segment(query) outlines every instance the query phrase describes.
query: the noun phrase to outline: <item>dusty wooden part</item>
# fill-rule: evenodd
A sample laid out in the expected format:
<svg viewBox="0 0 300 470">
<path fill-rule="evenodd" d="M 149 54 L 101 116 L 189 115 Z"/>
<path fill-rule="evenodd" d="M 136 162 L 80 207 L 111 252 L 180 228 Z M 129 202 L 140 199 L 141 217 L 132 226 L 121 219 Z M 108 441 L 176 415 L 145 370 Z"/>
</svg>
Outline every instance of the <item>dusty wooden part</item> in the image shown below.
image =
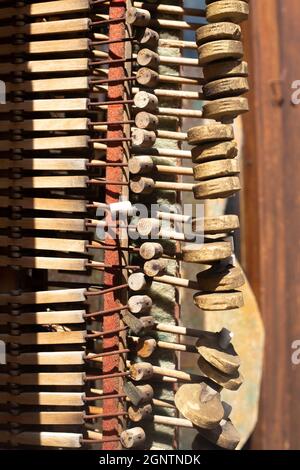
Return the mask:
<svg viewBox="0 0 300 470">
<path fill-rule="evenodd" d="M 0 169 L 3 170 L 13 169 L 36 170 L 55 170 L 62 171 L 60 170 L 77 171 L 85 171 L 87 167 L 88 159 L 80 158 L 22 158 L 17 160 L 9 159 L 0 159 Z"/>
<path fill-rule="evenodd" d="M 197 232 L 197 228 L 200 224 L 201 229 L 203 229 L 204 233 L 209 234 L 227 233 L 238 229 L 240 225 L 238 216 L 234 215 L 222 215 L 224 216 L 209 217 L 197 218 L 192 220 L 192 230 Z"/>
<path fill-rule="evenodd" d="M 0 140 L 0 151 L 6 151 L 10 149 L 37 150 L 63 149 L 64 148 L 88 148 L 89 137 L 84 135 L 80 136 L 72 136 L 36 138 L 29 139 L 17 141 Z"/>
<path fill-rule="evenodd" d="M 146 111 L 140 111 L 135 117 L 135 124 L 137 128 L 149 130 L 156 130 L 159 121 L 157 116 L 153 114 L 145 112 Z"/>
<path fill-rule="evenodd" d="M 45 210 L 59 212 L 66 212 L 85 213 L 87 209 L 86 207 L 87 201 L 80 199 L 76 200 L 68 199 L 42 198 L 35 197 L 29 198 L 23 197 L 16 199 L 4 196 L 0 196 L 0 207 L 18 207 L 26 209 L 41 210 Z"/>
<path fill-rule="evenodd" d="M 207 429 L 214 429 L 220 422 L 224 415 L 224 411 L 219 394 L 204 382 L 199 384 L 187 384 L 181 385 L 177 392 L 175 394 L 175 404 L 177 408 L 182 415 L 196 426 Z"/>
<path fill-rule="evenodd" d="M 144 49 L 140 49 L 136 57 L 137 63 L 140 67 L 149 67 L 150 69 L 157 70 L 161 61 L 159 54 L 147 48 L 142 48 Z"/>
<path fill-rule="evenodd" d="M 160 64 L 180 65 L 193 66 L 198 66 L 198 60 L 193 58 L 166 56 L 161 55 L 147 48 L 142 48 L 138 53 L 136 57 L 135 57 L 139 66 L 144 67 L 148 67 L 157 70 Z"/>
<path fill-rule="evenodd" d="M 202 44 L 198 48 L 199 65 L 205 65 L 219 60 L 230 59 L 241 59 L 244 53 L 243 49 L 243 45 L 241 41 L 231 40 L 220 40 L 218 41 L 213 41 L 208 43 Z"/>
<path fill-rule="evenodd" d="M 217 178 L 199 183 L 195 184 L 193 190 L 195 199 L 218 198 L 223 198 L 231 196 L 237 192 L 241 189 L 239 177 L 224 177 L 220 178 Z"/>
<path fill-rule="evenodd" d="M 188 8 L 183 6 L 177 5 L 164 4 L 159 3 L 155 0 L 151 0 L 147 2 L 133 2 L 137 7 L 141 8 L 146 5 L 151 14 L 153 12 L 166 13 L 170 15 L 186 15 L 204 17 L 205 13 L 203 9 L 195 8 Z"/>
<path fill-rule="evenodd" d="M 159 77 L 159 82 L 165 83 L 180 84 L 194 85 L 198 86 L 202 85 L 204 81 L 202 77 L 196 78 L 188 76 L 177 76 L 169 74 L 163 75 L 159 74 L 158 79 Z"/>
<path fill-rule="evenodd" d="M 87 130 L 89 122 L 87 118 L 57 118 L 55 119 L 37 119 L 27 120 L 19 122 L 5 122 L 7 123 L 0 122 L 0 132 L 7 132 L 11 130 L 20 130 L 33 132 L 36 131 L 68 131 Z"/>
<path fill-rule="evenodd" d="M 220 23 L 209 24 L 200 26 L 196 31 L 196 42 L 198 46 L 212 41 L 228 39 L 239 40 L 241 37 L 241 30 L 240 26 L 230 22 L 218 22 Z"/>
<path fill-rule="evenodd" d="M 141 257 L 145 260 L 150 260 L 152 259 L 161 257 L 163 254 L 163 248 L 161 244 L 160 243 L 152 242 L 144 242 L 140 247 L 139 253 Z"/>
<path fill-rule="evenodd" d="M 196 49 L 197 47 L 195 41 L 189 41 L 174 39 L 164 38 L 160 38 L 159 41 L 158 45 L 161 47 L 177 47 L 183 49 L 183 48 L 192 49 Z"/>
<path fill-rule="evenodd" d="M 238 175 L 240 172 L 240 167 L 238 159 L 225 159 L 221 160 L 213 161 L 201 163 L 193 167 L 194 179 L 197 181 L 208 180 L 213 178 L 231 176 Z"/>
<path fill-rule="evenodd" d="M 86 289 L 79 288 L 81 289 L 67 289 L 47 291 L 25 292 L 20 291 L 16 291 L 13 293 L 4 293 L 0 294 L 0 305 L 13 304 L 41 304 L 54 303 L 77 302 L 86 302 L 85 292 L 86 294 Z"/>
<path fill-rule="evenodd" d="M 186 167 L 167 165 L 155 164 L 153 160 L 150 156 L 135 156 L 130 159 L 128 163 L 128 167 L 131 174 L 142 174 L 142 175 L 150 173 L 156 172 L 164 174 L 187 175 L 193 176 L 193 172 L 192 168 Z"/>
<path fill-rule="evenodd" d="M 87 112 L 89 102 L 87 98 L 68 98 L 66 99 L 44 99 L 27 101 L 15 103 L 16 102 L 8 102 L 0 106 L 0 113 L 6 113 L 12 111 L 37 112 L 43 112 L 76 111 L 80 111 Z"/>
<path fill-rule="evenodd" d="M 0 334 L 0 339 L 7 342 L 26 345 L 39 344 L 84 344 L 86 341 L 86 331 L 62 331 L 56 332 L 46 332 L 28 333 L 24 333 L 17 335 L 12 335 Z"/>
<path fill-rule="evenodd" d="M 166 284 L 175 285 L 173 286 L 188 288 L 197 290 L 198 286 L 197 282 L 182 278 L 175 277 L 167 275 L 163 275 L 161 276 L 155 276 L 153 279 L 154 281 L 159 282 Z"/>
<path fill-rule="evenodd" d="M 63 324 L 72 324 L 83 323 L 85 322 L 84 315 L 86 313 L 85 310 L 72 310 L 68 311 L 51 311 L 27 313 L 23 313 L 17 316 L 6 313 L 2 313 L 0 316 L 0 325 L 4 325 L 8 323 L 12 323 L 16 322 L 21 325 L 30 325 Z"/>
<path fill-rule="evenodd" d="M 153 148 L 147 149 L 147 156 L 156 156 L 171 157 L 175 158 L 175 157 L 183 159 L 190 159 L 191 157 L 191 152 L 188 150 L 183 150 L 171 149 L 167 147 L 161 148 L 157 147 L 159 148 Z M 133 154 L 139 154 L 140 150 L 138 147 L 134 147 L 133 150 Z M 179 109 L 178 112 L 180 111 Z"/>
<path fill-rule="evenodd" d="M 90 50 L 90 42 L 88 38 L 76 38 L 74 39 L 64 39 L 58 40 L 40 41 L 26 42 L 23 44 L 4 44 L 0 46 L 0 55 L 9 55 L 15 53 L 37 54 L 50 53 L 67 52 L 74 51 L 78 52 Z"/>
<path fill-rule="evenodd" d="M 214 333 L 192 328 L 188 328 L 180 326 L 174 325 L 169 325 L 161 323 L 156 323 L 152 326 L 158 331 L 167 332 L 174 334 L 188 336 L 199 338 L 201 338 L 206 335 L 211 336 L 216 336 L 219 341 L 220 336 L 220 332 Z"/>
<path fill-rule="evenodd" d="M 197 274 L 197 280 L 199 284 L 199 288 L 203 291 L 212 291 L 216 292 L 221 291 L 230 291 L 238 288 L 245 284 L 245 278 L 242 271 L 240 267 L 234 267 L 229 265 L 227 266 L 214 266 L 201 272 Z"/>
<path fill-rule="evenodd" d="M 65 351 L 63 352 L 47 352 L 25 353 L 23 352 L 19 355 L 7 355 L 7 362 L 11 363 L 27 365 L 82 365 L 86 363 L 84 357 L 85 353 L 81 351 Z"/>
<path fill-rule="evenodd" d="M 131 312 L 136 314 L 138 313 L 142 313 L 151 309 L 152 305 L 152 300 L 149 296 L 145 295 L 133 295 L 135 296 L 131 296 L 128 300 L 128 307 Z"/>
<path fill-rule="evenodd" d="M 197 375 L 188 373 L 178 370 L 170 369 L 157 366 L 153 366 L 153 373 L 159 376 L 163 377 L 163 379 L 172 379 L 166 381 L 174 382 L 174 383 L 178 381 L 193 382 L 198 381 L 196 382 L 201 382 L 204 380 L 200 380 L 204 377 Z M 145 363 L 143 364 L 147 364 L 149 363 Z"/>
<path fill-rule="evenodd" d="M 210 430 L 206 430 L 198 429 L 198 434 L 195 438 L 192 445 L 193 450 L 203 449 L 203 446 L 201 440 L 203 437 L 212 443 L 222 448 L 229 450 L 234 450 L 238 445 L 240 441 L 240 436 L 238 432 L 230 420 L 226 419 L 227 420 L 222 420 L 220 424 L 215 428 Z"/>
<path fill-rule="evenodd" d="M 32 80 L 27 80 L 23 82 L 19 83 L 8 83 L 6 89 L 7 93 L 16 92 L 38 93 L 43 92 L 50 93 L 60 91 L 73 91 L 71 92 L 80 91 L 87 91 L 89 90 L 98 91 L 102 88 L 99 84 L 93 88 L 90 81 L 90 77 L 84 76 L 82 77 L 68 77 L 67 83 L 65 79 L 57 78 L 38 79 Z"/>
<path fill-rule="evenodd" d="M 243 114 L 249 111 L 248 99 L 243 97 L 231 97 L 227 98 L 223 98 L 207 103 L 203 106 L 203 117 L 206 119 L 211 119 L 220 120 L 229 119 L 231 120 L 235 118 L 239 115 Z"/>
<path fill-rule="evenodd" d="M 126 19 L 127 23 L 134 26 L 143 27 L 147 26 L 149 24 L 151 17 L 151 15 L 149 11 L 145 9 L 139 8 L 131 7 L 127 10 L 126 15 Z"/>
<path fill-rule="evenodd" d="M 146 261 L 143 266 L 144 273 L 149 277 L 153 277 L 164 273 L 167 269 L 168 264 L 168 260 L 164 258 L 160 258 L 158 259 L 154 259 Z"/>
<path fill-rule="evenodd" d="M 150 178 L 136 176 L 131 179 L 130 184 L 131 191 L 137 194 L 151 194 L 154 189 L 167 190 L 188 191 L 192 191 L 195 185 L 188 183 L 179 183 L 173 182 L 155 181 Z"/>
<path fill-rule="evenodd" d="M 188 117 L 201 118 L 203 114 L 201 110 L 188 109 L 168 108 L 163 107 L 159 107 L 158 110 L 158 114 L 163 116 Z M 175 148 L 174 151 L 176 151 Z M 183 152 L 185 151 L 180 151 Z"/>
<path fill-rule="evenodd" d="M 150 156 L 146 155 L 141 155 L 134 157 L 130 158 L 129 162 L 128 163 L 128 168 L 131 174 L 135 175 L 142 174 L 152 173 L 154 169 L 155 166 L 153 160 Z"/>
<path fill-rule="evenodd" d="M 158 98 L 153 94 L 151 94 L 145 91 L 140 91 L 135 94 L 134 99 L 134 105 L 138 108 L 149 112 L 153 112 L 156 113 L 158 109 Z"/>
<path fill-rule="evenodd" d="M 199 163 L 203 162 L 223 159 L 234 158 L 238 155 L 238 149 L 237 142 L 234 140 L 225 142 L 214 142 L 198 145 L 192 148 L 192 159 L 193 163 Z"/>
<path fill-rule="evenodd" d="M 243 94 L 249 91 L 249 86 L 247 78 L 243 77 L 227 77 L 225 78 L 219 79 L 208 83 L 203 86 L 203 94 L 206 99 L 214 99 L 218 98 L 234 96 L 238 96 Z"/>
<path fill-rule="evenodd" d="M 228 77 L 248 77 L 248 63 L 244 61 L 232 60 L 228 60 L 226 61 L 222 61 L 205 65 L 203 68 L 203 73 L 205 81 L 210 81 Z"/>
<path fill-rule="evenodd" d="M 148 403 L 153 399 L 154 391 L 151 385 L 147 384 L 143 385 L 138 385 L 138 386 L 129 381 L 128 381 L 124 383 L 124 391 L 126 394 L 127 399 L 135 406 L 138 406 L 145 403 Z"/>
<path fill-rule="evenodd" d="M 140 427 L 133 427 L 135 428 L 128 429 L 122 432 L 120 436 L 121 444 L 127 449 L 132 449 L 137 447 L 141 447 L 144 444 L 146 437 L 144 430 Z"/>
<path fill-rule="evenodd" d="M 206 17 L 208 21 L 213 23 L 223 21 L 231 21 L 234 23 L 240 23 L 244 21 L 248 18 L 249 12 L 249 6 L 246 1 L 234 0 L 222 0 L 211 3 L 207 6 L 206 13 Z"/>
<path fill-rule="evenodd" d="M 11 394 L 4 392 L 0 392 L 0 404 L 15 403 L 19 405 L 57 406 L 78 406 L 80 407 L 84 405 L 85 393 L 67 392 L 23 392 L 19 394 Z"/>
<path fill-rule="evenodd" d="M 144 129 L 134 128 L 133 127 L 131 136 L 133 145 L 136 146 L 143 148 L 147 148 L 153 146 L 156 140 L 156 133 L 152 131 L 148 131 Z"/>
<path fill-rule="evenodd" d="M 194 244 L 190 244 L 186 245 L 182 248 L 182 258 L 184 262 L 191 263 L 211 263 L 222 260 L 226 259 L 232 255 L 232 244 L 229 242 L 224 242 L 220 241 L 213 243 L 205 243 L 201 245 Z"/>
<path fill-rule="evenodd" d="M 81 32 L 86 32 L 89 30 L 91 21 L 89 18 L 78 18 L 76 19 L 67 19 L 55 21 L 39 22 L 35 22 L 26 24 L 22 26 L 22 32 L 25 36 L 29 36 L 42 35 L 46 34 L 47 36 L 53 34 L 62 33 L 66 34 L 72 32 L 76 33 Z M 8 38 L 15 35 L 19 33 L 20 28 L 17 26 L 2 26 L 0 32 L 0 38 Z"/>
<path fill-rule="evenodd" d="M 199 23 L 195 23 L 184 21 L 171 20 L 167 19 L 163 19 L 157 18 L 159 19 L 151 19 L 150 24 L 152 26 L 160 30 L 170 29 L 175 30 L 185 30 L 194 31 L 199 25 Z"/>
<path fill-rule="evenodd" d="M 128 415 L 129 419 L 133 422 L 139 422 L 143 420 L 151 417 L 153 413 L 152 407 L 150 403 L 138 407 L 133 405 L 134 406 L 129 406 L 128 411 Z"/>
<path fill-rule="evenodd" d="M 156 71 L 146 67 L 142 67 L 137 71 L 136 78 L 137 82 L 141 85 L 149 87 L 156 87 L 159 81 L 159 75 Z"/>
<path fill-rule="evenodd" d="M 16 219 L 18 220 L 4 219 L 0 220 L 0 228 L 17 227 L 38 230 L 52 230 L 65 231 L 86 232 L 86 221 L 83 219 L 51 218 L 39 218 L 35 217 L 33 218 Z M 101 226 L 101 221 L 98 221 L 100 224 Z"/>
<path fill-rule="evenodd" d="M 144 274 L 145 273 L 132 273 L 128 278 L 128 283 L 129 289 L 130 289 L 135 292 L 143 291 L 144 290 L 148 287 L 149 283 Z"/>
<path fill-rule="evenodd" d="M 138 362 L 140 363 L 135 363 L 130 365 L 130 377 L 135 381 L 147 380 L 151 378 L 153 375 L 153 367 L 150 363 L 144 362 Z"/>
<path fill-rule="evenodd" d="M 0 236 L 0 247 L 18 246 L 18 247 L 38 250 L 59 251 L 74 252 L 81 253 L 85 253 L 87 241 L 78 239 L 67 239 L 55 238 L 23 237 L 18 239 L 2 236 Z"/>
<path fill-rule="evenodd" d="M 208 5 L 214 2 L 219 1 L 221 0 L 206 0 L 206 4 Z M 249 0 L 241 0 L 247 3 L 249 3 Z"/>
<path fill-rule="evenodd" d="M 181 141 L 186 141 L 187 139 L 187 134 L 184 132 L 173 131 L 163 130 L 157 130 L 157 132 L 156 133 L 158 138 L 174 140 Z"/>
<path fill-rule="evenodd" d="M 158 346 L 157 341 L 153 338 L 144 337 L 140 338 L 136 337 L 131 337 L 132 342 L 133 340 L 134 347 L 136 351 L 135 351 L 138 357 L 145 359 L 150 357 L 156 349 Z"/>
<path fill-rule="evenodd" d="M 158 46 L 159 42 L 159 36 L 158 32 L 152 29 L 149 28 L 141 29 L 142 35 L 138 37 L 138 40 L 140 44 L 144 47 L 148 47 L 150 49 L 156 50 Z"/>
<path fill-rule="evenodd" d="M 209 125 L 202 125 L 193 127 L 188 130 L 187 135 L 188 143 L 192 145 L 195 144 L 201 144 L 209 142 L 216 142 L 229 141 L 234 138 L 234 133 L 232 125 L 222 124 L 211 124 Z"/>
<path fill-rule="evenodd" d="M 86 188 L 88 179 L 86 176 L 81 176 L 75 175 L 73 176 L 40 176 L 24 177 L 13 179 L 8 179 L 6 180 L 0 179 L 0 189 L 17 188 L 35 189 L 52 188 Z"/>
<path fill-rule="evenodd" d="M 63 372 L 65 373 L 53 373 L 42 372 L 38 373 L 32 373 L 17 375 L 10 375 L 0 374 L 0 385 L 5 385 L 8 383 L 14 383 L 22 385 L 52 386 L 70 386 L 80 386 L 84 385 L 85 381 L 85 374 L 83 373 Z"/>
<path fill-rule="evenodd" d="M 221 386 L 227 389 L 232 390 L 238 390 L 241 385 L 242 385 L 243 381 L 243 377 L 237 369 L 233 374 L 225 374 L 220 371 L 214 367 L 201 356 L 198 359 L 198 364 L 200 371 L 212 380 L 217 383 Z"/>
<path fill-rule="evenodd" d="M 229 344 L 226 348 L 222 349 L 219 343 L 219 339 L 217 335 L 204 335 L 197 340 L 196 347 L 199 353 L 206 361 L 217 369 L 226 374 L 234 374 L 238 369 L 240 367 L 241 361 L 232 344 Z"/>
<path fill-rule="evenodd" d="M 205 292 L 203 293 L 201 292 L 194 295 L 194 302 L 197 307 L 203 310 L 214 311 L 229 310 L 239 308 L 243 306 L 244 302 L 242 293 L 238 291 L 230 291 L 228 292 Z"/>
<path fill-rule="evenodd" d="M 81 441 L 84 435 L 72 433 L 48 432 L 22 432 L 17 434 L 11 434 L 9 441 L 12 446 L 24 445 L 28 445 L 42 447 L 72 448 L 81 448 Z"/>
<path fill-rule="evenodd" d="M 0 18 L 5 19 L 15 15 L 26 15 L 33 17 L 46 16 L 50 16 L 58 14 L 65 14 L 81 12 L 88 11 L 90 8 L 90 2 L 87 0 L 72 0 L 72 2 L 66 2 L 61 0 L 59 1 L 51 1 L 40 3 L 35 3 L 28 5 L 23 6 L 16 8 L 4 8 L 0 9 Z"/>
<path fill-rule="evenodd" d="M 17 415 L 3 412 L 0 412 L 0 424 L 17 423 L 21 424 L 42 425 L 84 425 L 84 416 L 82 412 L 58 412 L 40 411 L 38 412 L 25 412 Z"/>
<path fill-rule="evenodd" d="M 201 245 L 193 244 L 188 244 L 182 247 L 182 258 L 184 262 L 199 263 L 211 263 L 217 261 L 226 259 L 232 255 L 232 246 L 231 242 L 216 242 L 214 243 L 205 243 Z"/>
<path fill-rule="evenodd" d="M 5 63 L 0 64 L 0 75 L 6 75 L 10 73 L 16 72 L 39 73 L 54 73 L 58 70 L 61 72 L 87 72 L 89 69 L 89 59 L 85 58 L 73 58 L 71 59 L 63 59 L 41 60 L 29 61 L 17 64 Z"/>
<path fill-rule="evenodd" d="M 142 323 L 136 316 L 129 312 L 124 312 L 126 313 L 122 313 L 121 317 L 123 322 L 130 330 L 136 334 L 140 334 L 143 329 L 143 325 Z"/>
<path fill-rule="evenodd" d="M 191 222 L 192 218 L 190 215 L 183 215 L 185 214 L 170 212 L 159 211 L 155 212 L 155 215 L 158 219 L 163 220 L 171 221 L 180 222 L 184 223 Z M 183 173 L 186 174 L 192 174 L 190 173 Z M 183 166 L 184 170 L 186 169 Z"/>
<path fill-rule="evenodd" d="M 179 427 L 192 429 L 194 427 L 192 423 L 189 420 L 181 418 L 177 418 L 169 416 L 154 415 L 153 418 L 153 422 L 156 424 L 161 424 L 166 426 Z"/>
<path fill-rule="evenodd" d="M 154 95 L 158 97 L 176 98 L 180 99 L 195 100 L 199 100 L 203 99 L 203 93 L 196 91 L 177 90 L 175 89 L 155 88 L 153 91 Z M 140 88 L 133 88 L 132 91 L 134 94 L 140 92 Z"/>
<path fill-rule="evenodd" d="M 159 82 L 194 85 L 198 86 L 202 84 L 203 80 L 204 79 L 198 78 L 187 77 L 183 76 L 167 75 L 158 74 L 155 70 L 151 70 L 150 68 L 146 67 L 142 67 L 137 71 L 136 76 L 137 83 L 146 87 L 153 88 L 157 86 Z"/>
</svg>

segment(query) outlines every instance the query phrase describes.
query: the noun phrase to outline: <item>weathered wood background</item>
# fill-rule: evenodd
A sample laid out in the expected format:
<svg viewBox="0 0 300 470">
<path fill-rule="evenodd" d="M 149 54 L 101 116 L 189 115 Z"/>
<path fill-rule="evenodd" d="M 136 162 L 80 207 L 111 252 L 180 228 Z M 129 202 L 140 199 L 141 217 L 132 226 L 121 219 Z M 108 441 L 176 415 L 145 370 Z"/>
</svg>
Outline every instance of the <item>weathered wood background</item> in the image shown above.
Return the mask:
<svg viewBox="0 0 300 470">
<path fill-rule="evenodd" d="M 299 198 L 300 134 L 300 105 L 292 104 L 292 83 L 300 78 L 299 50 L 300 46 L 300 15 L 299 0 L 251 0 L 251 17 L 245 29 L 244 35 L 251 74 L 250 112 L 244 119 L 245 140 L 244 159 L 244 210 L 242 260 L 260 306 L 266 330 L 265 358 L 259 420 L 250 444 L 253 449 L 300 449 L 300 365 L 292 365 L 292 341 L 300 339 L 299 292 L 300 267 L 299 254 L 299 235 L 300 215 Z"/>
</svg>

